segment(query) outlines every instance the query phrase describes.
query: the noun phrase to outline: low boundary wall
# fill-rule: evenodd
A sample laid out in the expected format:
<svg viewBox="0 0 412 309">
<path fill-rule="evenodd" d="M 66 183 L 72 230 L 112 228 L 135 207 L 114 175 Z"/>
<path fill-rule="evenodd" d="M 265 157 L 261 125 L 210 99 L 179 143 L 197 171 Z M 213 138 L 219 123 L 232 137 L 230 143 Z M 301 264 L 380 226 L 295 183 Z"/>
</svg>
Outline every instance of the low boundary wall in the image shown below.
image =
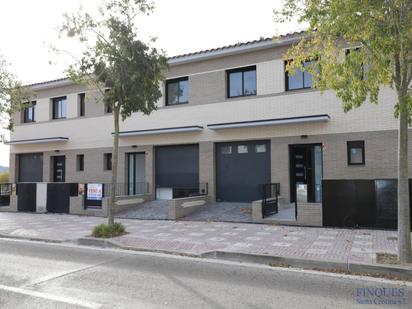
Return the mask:
<svg viewBox="0 0 412 309">
<path fill-rule="evenodd" d="M 169 201 L 169 219 L 174 220 L 178 219 L 192 213 L 201 208 L 209 202 L 209 198 L 206 194 L 202 196 L 198 196 L 190 197 L 185 198 L 173 199 Z"/>
</svg>

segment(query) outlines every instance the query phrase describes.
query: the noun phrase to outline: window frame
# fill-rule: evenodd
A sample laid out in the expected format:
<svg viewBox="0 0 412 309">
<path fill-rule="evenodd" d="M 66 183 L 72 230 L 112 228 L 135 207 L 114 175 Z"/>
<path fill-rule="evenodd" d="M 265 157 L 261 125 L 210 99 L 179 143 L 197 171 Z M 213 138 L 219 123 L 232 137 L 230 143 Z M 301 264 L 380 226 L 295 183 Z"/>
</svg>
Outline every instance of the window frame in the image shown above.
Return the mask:
<svg viewBox="0 0 412 309">
<path fill-rule="evenodd" d="M 79 117 L 84 117 L 85 115 L 85 100 L 86 96 L 85 93 L 80 93 L 78 94 L 79 110 Z"/>
<path fill-rule="evenodd" d="M 365 165 L 365 141 L 363 140 L 356 140 L 352 141 L 347 141 L 347 164 L 350 166 L 360 166 Z M 351 150 L 354 148 L 361 148 L 362 150 L 362 162 L 358 163 L 351 162 Z"/>
<path fill-rule="evenodd" d="M 84 171 L 84 154 L 77 154 L 76 157 L 76 171 L 80 172 Z"/>
<path fill-rule="evenodd" d="M 253 96 L 257 96 L 257 67 L 256 65 L 252 65 L 250 66 L 244 67 L 226 70 L 226 76 L 227 98 L 229 99 L 233 98 L 246 97 Z M 230 93 L 230 74 L 237 73 L 238 73 L 241 72 L 242 74 L 242 95 L 231 96 Z M 256 93 L 252 94 L 245 94 L 245 89 L 244 74 L 245 72 L 249 72 L 254 70 L 256 78 L 255 79 Z"/>
<path fill-rule="evenodd" d="M 289 73 L 286 69 L 287 64 L 292 60 L 285 60 L 284 63 L 285 81 L 285 90 L 286 92 L 291 91 L 296 91 L 308 89 L 313 89 L 313 86 L 305 87 L 305 72 L 301 70 L 302 78 L 302 87 L 300 88 L 289 89 Z M 313 59 L 315 60 L 308 60 L 304 61 L 302 65 L 304 66 L 307 62 L 317 61 L 317 59 Z M 291 77 L 295 77 L 297 75 L 295 75 Z M 309 72 L 308 74 L 310 74 Z"/>
<path fill-rule="evenodd" d="M 37 102 L 35 101 L 31 101 L 31 106 L 29 106 L 23 109 L 23 123 L 31 123 L 36 122 L 35 119 L 35 107 Z M 32 110 L 32 117 L 30 120 L 28 117 L 28 111 L 31 110 Z"/>
<path fill-rule="evenodd" d="M 52 119 L 55 120 L 62 119 L 66 119 L 67 117 L 67 96 L 62 96 L 60 97 L 56 97 L 51 99 L 52 101 Z M 60 102 L 64 100 L 65 102 L 66 107 L 65 110 L 65 115 L 61 117 L 56 117 L 56 103 L 60 101 L 57 100 L 61 100 Z"/>
<path fill-rule="evenodd" d="M 165 105 L 168 106 L 173 106 L 183 104 L 188 104 L 189 102 L 189 95 L 187 101 L 181 102 L 179 102 L 179 98 L 178 100 L 178 103 L 169 103 L 169 94 L 168 87 L 169 85 L 174 83 L 178 83 L 178 84 L 183 81 L 187 81 L 188 83 L 188 89 L 189 87 L 189 77 L 187 76 L 183 77 L 170 79 L 167 79 L 165 83 L 165 95 L 166 93 L 165 100 L 166 98 Z M 189 89 L 188 90 L 189 92 Z"/>
<path fill-rule="evenodd" d="M 103 165 L 104 171 L 111 171 L 112 169 L 112 153 L 104 153 L 104 157 L 103 158 L 104 160 Z"/>
</svg>

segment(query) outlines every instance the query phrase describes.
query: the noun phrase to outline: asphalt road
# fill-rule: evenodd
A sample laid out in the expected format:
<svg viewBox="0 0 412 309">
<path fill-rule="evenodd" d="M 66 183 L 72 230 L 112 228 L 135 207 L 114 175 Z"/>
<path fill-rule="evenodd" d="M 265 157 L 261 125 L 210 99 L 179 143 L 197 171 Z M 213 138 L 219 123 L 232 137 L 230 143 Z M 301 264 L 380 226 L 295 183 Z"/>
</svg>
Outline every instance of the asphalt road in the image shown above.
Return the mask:
<svg viewBox="0 0 412 309">
<path fill-rule="evenodd" d="M 82 247 L 0 239 L 0 308 L 191 308 L 335 308 L 412 308 L 412 284 L 403 285 L 386 280 L 326 274 L 295 270 L 288 270 L 269 267 L 164 255 Z M 356 305 L 356 295 L 360 293 L 362 301 L 404 301 L 405 305 Z M 368 288 L 374 296 L 363 297 L 364 288 Z M 382 291 L 386 292 L 387 297 L 382 297 Z"/>
</svg>

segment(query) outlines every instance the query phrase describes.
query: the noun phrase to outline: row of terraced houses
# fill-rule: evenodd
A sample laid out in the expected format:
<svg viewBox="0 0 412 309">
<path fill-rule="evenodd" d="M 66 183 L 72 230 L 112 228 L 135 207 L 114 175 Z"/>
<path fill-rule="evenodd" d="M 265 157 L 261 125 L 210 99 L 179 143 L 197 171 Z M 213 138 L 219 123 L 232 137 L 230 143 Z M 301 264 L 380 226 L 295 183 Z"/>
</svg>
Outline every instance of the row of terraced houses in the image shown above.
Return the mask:
<svg viewBox="0 0 412 309">
<path fill-rule="evenodd" d="M 295 75 L 286 73 L 284 54 L 291 45 L 301 38 L 302 33 L 293 33 L 276 39 L 268 38 L 168 58 L 169 69 L 161 86 L 163 95 L 157 104 L 158 110 L 147 116 L 137 112 L 120 124 L 119 182 L 126 184 L 128 195 L 139 195 L 143 189 L 152 199 L 173 199 L 177 195 L 185 197 L 197 190 L 207 195 L 209 202 L 251 203 L 262 199 L 262 184 L 279 184 L 279 197 L 282 205 L 295 205 L 293 220 L 301 224 L 322 225 L 323 207 L 322 199 L 326 193 L 322 180 L 371 180 L 396 178 L 397 122 L 393 115 L 395 93 L 389 88 L 383 88 L 379 96 L 379 105 L 365 104 L 360 108 L 344 114 L 341 102 L 332 91 L 321 92 L 313 88 L 311 74 L 297 70 Z M 100 92 L 75 84 L 66 78 L 30 85 L 37 95 L 33 106 L 15 115 L 15 128 L 11 135 L 10 172 L 14 183 L 33 182 L 108 183 L 111 179 L 111 162 L 113 138 L 113 117 L 109 108 L 95 102 Z"/>
</svg>

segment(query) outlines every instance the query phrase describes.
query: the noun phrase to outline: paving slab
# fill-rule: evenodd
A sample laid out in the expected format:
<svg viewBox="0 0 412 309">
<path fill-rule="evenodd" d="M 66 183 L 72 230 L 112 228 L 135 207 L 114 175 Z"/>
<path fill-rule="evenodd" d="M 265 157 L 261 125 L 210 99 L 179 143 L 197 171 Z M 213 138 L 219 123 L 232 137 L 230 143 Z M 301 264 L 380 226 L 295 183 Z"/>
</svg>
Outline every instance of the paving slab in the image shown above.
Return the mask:
<svg viewBox="0 0 412 309">
<path fill-rule="evenodd" d="M 215 252 L 224 252 L 234 254 L 265 256 L 275 256 L 281 258 L 314 260 L 329 263 L 361 264 L 376 265 L 376 253 L 382 252 L 395 254 L 397 249 L 397 235 L 396 231 L 357 229 L 319 228 L 256 224 L 217 222 L 149 220 L 116 219 L 126 226 L 128 234 L 111 239 L 112 242 L 120 246 L 138 250 L 160 251 L 178 254 L 199 255 Z M 33 239 L 39 239 L 47 241 L 75 242 L 90 235 L 93 227 L 98 224 L 106 222 L 106 218 L 80 216 L 60 214 L 0 213 L 0 236 Z"/>
</svg>

